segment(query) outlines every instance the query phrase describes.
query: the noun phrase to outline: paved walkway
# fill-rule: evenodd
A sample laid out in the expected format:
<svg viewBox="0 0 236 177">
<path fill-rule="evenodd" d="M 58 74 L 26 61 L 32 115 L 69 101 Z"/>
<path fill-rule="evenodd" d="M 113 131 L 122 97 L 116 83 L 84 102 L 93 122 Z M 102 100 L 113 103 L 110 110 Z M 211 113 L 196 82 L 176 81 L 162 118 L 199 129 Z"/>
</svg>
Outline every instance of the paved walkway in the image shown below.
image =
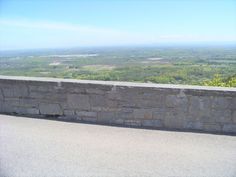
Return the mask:
<svg viewBox="0 0 236 177">
<path fill-rule="evenodd" d="M 236 177 L 236 136 L 231 136 L 190 133 L 161 131 L 153 130 L 134 129 L 64 122 L 0 115 L 0 176 L 3 177 Z"/>
</svg>

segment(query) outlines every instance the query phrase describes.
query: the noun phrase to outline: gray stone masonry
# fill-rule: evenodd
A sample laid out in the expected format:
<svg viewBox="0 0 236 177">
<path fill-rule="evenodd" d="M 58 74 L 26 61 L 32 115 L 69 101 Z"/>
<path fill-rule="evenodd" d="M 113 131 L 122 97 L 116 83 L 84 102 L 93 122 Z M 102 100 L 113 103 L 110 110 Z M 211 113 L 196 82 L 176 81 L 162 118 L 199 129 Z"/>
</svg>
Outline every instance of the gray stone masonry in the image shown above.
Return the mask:
<svg viewBox="0 0 236 177">
<path fill-rule="evenodd" d="M 205 87 L 201 86 L 170 85 L 166 84 L 154 84 L 121 82 L 76 80 L 68 79 L 40 78 L 0 76 L 0 113 L 25 115 L 30 116 L 48 117 L 52 116 L 60 119 L 76 121 L 81 121 L 102 124 L 149 128 L 198 131 L 225 133 L 236 133 L 236 88 Z"/>
</svg>

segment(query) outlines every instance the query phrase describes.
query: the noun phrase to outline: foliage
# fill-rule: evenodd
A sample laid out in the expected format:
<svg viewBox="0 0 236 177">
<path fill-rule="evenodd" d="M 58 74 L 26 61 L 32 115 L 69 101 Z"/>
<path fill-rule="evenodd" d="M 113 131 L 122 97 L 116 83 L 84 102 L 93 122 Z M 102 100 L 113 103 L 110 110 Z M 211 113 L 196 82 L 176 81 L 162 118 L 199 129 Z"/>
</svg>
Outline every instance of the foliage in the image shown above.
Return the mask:
<svg viewBox="0 0 236 177">
<path fill-rule="evenodd" d="M 202 85 L 219 86 L 236 87 L 235 81 L 236 71 L 236 48 L 232 46 L 224 47 L 198 47 L 157 47 L 115 48 L 76 49 L 67 51 L 60 50 L 56 51 L 36 51 L 16 53 L 9 54 L 9 51 L 7 54 L 1 53 L 0 60 L 0 75 L 32 76 L 43 77 L 72 78 L 76 79 L 99 80 L 103 80 L 107 81 L 112 80 L 116 81 L 147 82 L 170 84 L 181 84 Z M 86 55 L 88 54 L 96 54 L 94 55 Z"/>
<path fill-rule="evenodd" d="M 215 75 L 215 76 L 212 80 L 208 81 L 206 81 L 205 80 L 204 85 L 209 86 L 214 86 L 229 87 L 236 87 L 236 75 L 231 76 L 225 79 L 223 78 L 219 75 Z"/>
</svg>

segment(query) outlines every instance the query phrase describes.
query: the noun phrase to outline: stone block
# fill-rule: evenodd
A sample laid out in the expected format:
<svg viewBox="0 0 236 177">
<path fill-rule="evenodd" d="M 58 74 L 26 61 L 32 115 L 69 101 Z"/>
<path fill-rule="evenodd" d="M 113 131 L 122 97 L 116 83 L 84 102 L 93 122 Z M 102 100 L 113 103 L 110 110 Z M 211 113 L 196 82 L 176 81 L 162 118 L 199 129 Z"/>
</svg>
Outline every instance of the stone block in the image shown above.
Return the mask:
<svg viewBox="0 0 236 177">
<path fill-rule="evenodd" d="M 90 99 L 91 107 L 107 107 L 108 105 L 107 104 L 107 100 L 105 96 L 103 95 L 90 95 Z"/>
<path fill-rule="evenodd" d="M 165 114 L 165 119 L 163 121 L 164 126 L 167 128 L 181 129 L 184 128 L 185 122 L 187 118 L 186 119 L 186 115 L 185 113 L 180 111 L 181 110 L 169 109 L 168 109 Z"/>
<path fill-rule="evenodd" d="M 89 110 L 90 108 L 89 97 L 88 95 L 76 94 L 68 94 L 67 97 L 67 104 L 69 108 L 81 110 Z"/>
<path fill-rule="evenodd" d="M 142 120 L 142 125 L 143 127 L 158 128 L 163 127 L 163 124 L 161 120 L 155 120 L 151 119 L 153 120 Z"/>
<path fill-rule="evenodd" d="M 39 104 L 40 114 L 47 115 L 63 115 L 63 112 L 59 104 L 49 103 L 41 103 Z"/>
<path fill-rule="evenodd" d="M 166 98 L 165 103 L 166 107 L 171 108 L 176 108 L 178 107 L 187 108 L 188 104 L 188 100 L 187 97 L 183 97 L 178 95 L 167 95 Z"/>
<path fill-rule="evenodd" d="M 141 127 L 141 120 L 124 120 L 124 125 L 134 127 Z"/>
<path fill-rule="evenodd" d="M 102 90 L 95 88 L 86 88 L 86 94 L 90 94 L 103 95 L 106 93 L 104 90 Z"/>
<path fill-rule="evenodd" d="M 39 115 L 39 109 L 35 108 L 31 108 L 21 107 L 15 107 L 13 108 L 15 113 L 19 114 L 30 115 Z"/>
<path fill-rule="evenodd" d="M 222 128 L 220 124 L 218 123 L 204 123 L 203 128 L 204 131 L 213 132 L 221 132 L 222 130 Z"/>
<path fill-rule="evenodd" d="M 48 102 L 59 103 L 65 103 L 67 98 L 66 94 L 62 93 L 52 92 L 31 92 L 30 91 L 29 96 L 31 99 L 43 100 L 47 100 Z"/>
<path fill-rule="evenodd" d="M 236 133 L 236 124 L 224 124 L 222 130 L 223 132 L 228 133 Z"/>
<path fill-rule="evenodd" d="M 85 88 L 89 86 L 86 84 L 81 84 L 69 82 L 62 82 L 62 86 L 64 90 L 65 93 L 78 94 L 84 94 L 86 93 Z"/>
<path fill-rule="evenodd" d="M 232 122 L 231 115 L 231 111 L 226 109 L 224 110 L 216 109 L 218 110 L 213 109 L 212 112 L 211 116 L 213 117 L 210 119 L 216 121 L 214 122 L 224 123 L 228 123 Z"/>
<path fill-rule="evenodd" d="M 233 123 L 235 123 L 236 125 L 236 110 L 233 111 L 232 119 Z"/>
<path fill-rule="evenodd" d="M 236 110 L 236 97 L 233 97 L 231 101 L 231 107 L 230 105 L 231 109 L 232 109 Z"/>
<path fill-rule="evenodd" d="M 148 109 L 134 109 L 133 116 L 134 114 L 134 119 L 152 119 L 152 110 Z"/>
<path fill-rule="evenodd" d="M 76 111 L 76 115 L 78 115 L 80 117 L 91 117 L 96 118 L 97 116 L 97 112 L 83 111 Z"/>
<path fill-rule="evenodd" d="M 124 123 L 124 119 L 112 119 L 110 123 L 116 125 L 123 125 Z"/>
<path fill-rule="evenodd" d="M 152 115 L 153 113 L 152 118 L 155 119 L 159 119 L 160 120 L 165 118 L 166 109 L 162 108 L 157 108 L 153 109 L 152 113 L 153 111 Z"/>
<path fill-rule="evenodd" d="M 31 91 L 34 92 L 55 92 L 56 90 L 55 85 L 47 85 L 49 84 L 45 85 L 47 84 L 43 85 L 44 84 L 40 85 L 30 85 L 29 88 L 30 93 Z"/>
<path fill-rule="evenodd" d="M 211 115 L 211 102 L 210 97 L 192 96 L 189 99 L 189 103 L 188 115 L 191 120 L 198 121 L 203 121 L 211 120 L 212 116 Z"/>
<path fill-rule="evenodd" d="M 0 100 L 3 100 L 4 98 L 1 88 L 0 90 Z"/>
<path fill-rule="evenodd" d="M 39 115 L 39 109 L 35 108 L 26 108 L 27 112 L 27 114 L 38 115 Z"/>
<path fill-rule="evenodd" d="M 186 122 L 186 123 L 184 127 L 185 129 L 194 130 L 202 130 L 203 128 L 203 123 L 201 122 Z"/>
<path fill-rule="evenodd" d="M 122 110 L 117 111 L 116 116 L 117 119 L 133 119 L 134 117 L 133 113 L 133 109 L 125 108 L 120 109 Z"/>
<path fill-rule="evenodd" d="M 14 109 L 14 106 L 10 105 L 9 104 L 5 102 L 0 100 L 0 112 L 3 113 L 12 113 Z"/>
<path fill-rule="evenodd" d="M 20 106 L 20 102 L 18 98 L 5 98 L 4 103 L 5 101 L 5 104 L 11 107 L 14 106 Z"/>
<path fill-rule="evenodd" d="M 4 97 L 8 97 L 6 98 L 11 97 L 15 97 L 13 88 L 2 88 L 2 90 Z"/>
<path fill-rule="evenodd" d="M 30 99 L 31 98 L 40 99 L 42 98 L 43 99 L 48 97 L 44 96 L 46 95 L 40 92 L 31 91 L 29 94 Z"/>
<path fill-rule="evenodd" d="M 212 108 L 219 109 L 223 109 L 230 108 L 231 104 L 231 98 L 227 97 L 216 97 L 212 99 Z"/>
<path fill-rule="evenodd" d="M 192 96 L 189 98 L 190 102 L 190 108 L 192 109 L 196 109 L 198 111 L 202 111 L 211 109 L 211 98 L 209 97 L 193 96 Z"/>
<path fill-rule="evenodd" d="M 22 107 L 38 107 L 39 103 L 40 102 L 36 99 L 26 98 L 22 98 L 20 99 L 19 100 L 19 105 Z"/>
<path fill-rule="evenodd" d="M 96 119 L 98 118 L 87 117 L 83 117 L 82 120 L 86 122 L 93 123 L 100 122 Z"/>
<path fill-rule="evenodd" d="M 163 101 L 164 99 L 165 98 L 161 99 L 162 98 L 158 99 L 150 99 L 150 100 L 139 98 L 141 99 L 135 100 L 135 105 L 137 105 L 137 107 L 142 108 L 159 108 L 164 107 Z"/>
<path fill-rule="evenodd" d="M 118 103 L 117 104 L 119 108 L 128 108 L 129 109 L 130 108 L 134 109 L 135 108 L 139 108 L 135 102 L 137 101 L 128 101 L 120 100 L 116 102 Z"/>
<path fill-rule="evenodd" d="M 23 97 L 27 97 L 29 94 L 27 86 L 23 85 L 15 85 L 9 88 L 2 88 L 3 93 L 4 97 L 18 97 L 16 98 Z"/>
<path fill-rule="evenodd" d="M 112 122 L 113 119 L 116 119 L 116 115 L 115 112 L 98 112 L 98 121 L 104 123 L 108 123 L 108 124 Z"/>
<path fill-rule="evenodd" d="M 74 110 L 70 110 L 66 109 L 63 111 L 64 115 L 68 116 L 75 115 L 75 111 Z"/>
<path fill-rule="evenodd" d="M 107 95 L 107 98 L 111 100 L 122 100 L 123 98 L 120 93 L 111 91 L 111 93 L 110 91 Z"/>
</svg>

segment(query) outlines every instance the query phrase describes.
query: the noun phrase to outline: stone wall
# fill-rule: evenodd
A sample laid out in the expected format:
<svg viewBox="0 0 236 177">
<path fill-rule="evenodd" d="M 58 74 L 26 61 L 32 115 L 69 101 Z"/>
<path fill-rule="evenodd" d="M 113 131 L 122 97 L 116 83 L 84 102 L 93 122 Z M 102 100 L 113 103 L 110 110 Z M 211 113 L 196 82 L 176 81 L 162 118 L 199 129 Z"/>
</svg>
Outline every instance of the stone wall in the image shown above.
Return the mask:
<svg viewBox="0 0 236 177">
<path fill-rule="evenodd" d="M 0 76 L 0 113 L 17 114 L 29 116 L 44 117 L 51 117 L 74 121 L 80 121 L 104 124 L 138 127 L 173 129 L 186 130 L 193 130 L 209 132 L 230 133 L 236 133 L 236 88 L 230 88 L 207 87 L 193 86 L 184 86 L 157 84 L 147 84 L 119 82 L 91 81 L 87 81 L 63 79 L 15 77 Z"/>
</svg>

